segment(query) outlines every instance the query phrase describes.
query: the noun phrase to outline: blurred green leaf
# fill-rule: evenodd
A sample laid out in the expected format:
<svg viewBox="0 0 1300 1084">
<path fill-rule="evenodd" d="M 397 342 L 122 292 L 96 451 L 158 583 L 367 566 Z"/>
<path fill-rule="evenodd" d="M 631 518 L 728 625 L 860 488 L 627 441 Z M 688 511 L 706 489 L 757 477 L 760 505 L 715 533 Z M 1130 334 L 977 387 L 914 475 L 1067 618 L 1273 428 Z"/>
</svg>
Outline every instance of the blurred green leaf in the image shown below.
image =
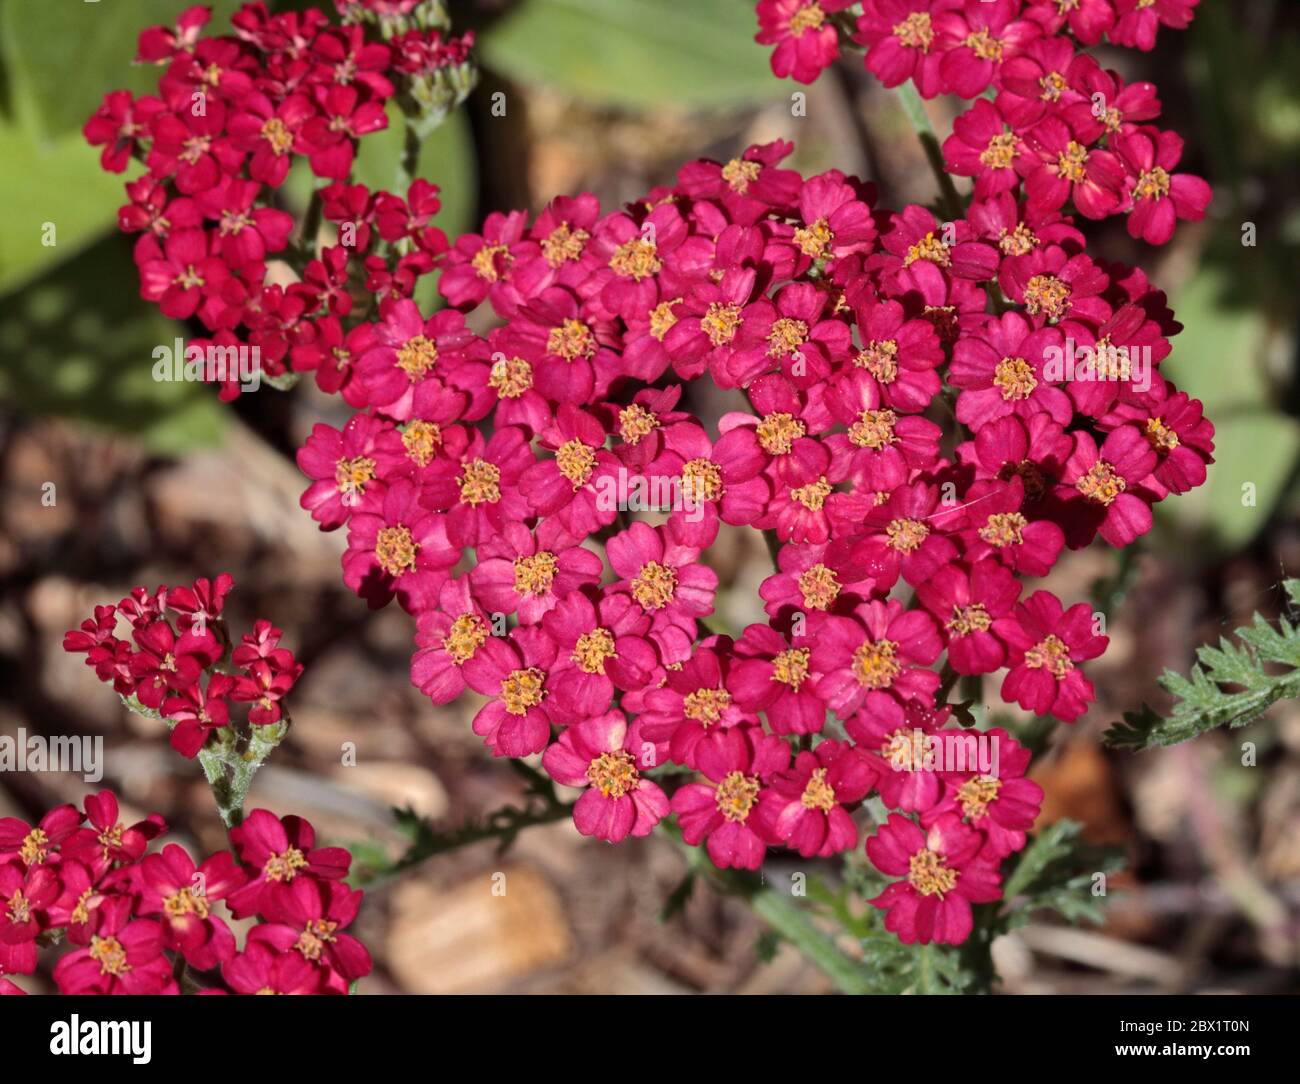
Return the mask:
<svg viewBox="0 0 1300 1084">
<path fill-rule="evenodd" d="M 173 25 L 178 14 L 192 5 L 191 0 L 151 0 L 150 4 L 122 6 L 114 3 L 74 0 L 58 3 L 29 0 L 0 0 L 0 41 L 9 78 L 22 82 L 29 91 L 34 133 L 55 138 L 79 130 L 109 90 L 127 89 L 137 94 L 156 93 L 160 69 L 150 65 L 132 65 L 140 31 L 153 25 Z M 228 28 L 230 15 L 240 6 L 237 0 L 210 0 L 214 13 L 209 28 Z"/>
<path fill-rule="evenodd" d="M 43 270 L 74 255 L 111 226 L 118 206 L 125 202 L 122 176 L 103 173 L 98 165 L 98 152 L 83 142 L 78 132 L 39 148 L 27 134 L 10 126 L 0 126 L 0 207 L 4 207 L 5 227 L 0 232 L 0 297 L 27 281 Z M 53 224 L 55 245 L 45 245 L 46 223 Z"/>
<path fill-rule="evenodd" d="M 1220 301 L 1226 285 L 1223 270 L 1206 268 L 1198 272 L 1179 293 L 1172 305 L 1186 328 L 1174 341 L 1174 351 L 1160 369 L 1183 390 L 1204 402 L 1206 415 L 1216 427 L 1214 460 L 1205 486 L 1156 506 L 1161 521 L 1182 536 L 1211 541 L 1225 551 L 1243 547 L 1262 528 L 1282 498 L 1300 449 L 1300 424 L 1275 408 L 1262 362 L 1266 328 L 1260 312 L 1225 307 Z M 1243 495 L 1253 496 L 1254 504 L 1243 503 Z"/>
<path fill-rule="evenodd" d="M 597 104 L 637 107 L 665 103 L 699 106 L 727 106 L 759 99 L 773 99 L 785 93 L 769 71 L 768 50 L 753 41 L 757 26 L 752 4 L 731 0 L 529 0 L 498 21 L 481 38 L 478 49 L 484 62 L 506 78 L 549 84 Z"/>
<path fill-rule="evenodd" d="M 218 441 L 223 419 L 215 391 L 203 384 L 154 381 L 152 351 L 160 345 L 170 345 L 183 330 L 136 296 L 138 277 L 124 239 L 108 238 L 7 299 L 0 317 L 0 353 L 7 361 L 0 373 L 0 394 L 27 411 L 72 417 L 133 435 L 161 454 Z"/>
</svg>

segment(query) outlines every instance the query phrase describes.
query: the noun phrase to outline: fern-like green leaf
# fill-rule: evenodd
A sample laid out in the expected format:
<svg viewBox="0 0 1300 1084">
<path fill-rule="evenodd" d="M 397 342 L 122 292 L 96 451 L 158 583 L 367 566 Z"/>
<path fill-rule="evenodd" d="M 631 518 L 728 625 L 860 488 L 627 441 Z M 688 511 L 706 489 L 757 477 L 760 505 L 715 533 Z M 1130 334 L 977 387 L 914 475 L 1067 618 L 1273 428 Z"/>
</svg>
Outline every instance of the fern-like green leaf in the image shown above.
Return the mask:
<svg viewBox="0 0 1300 1084">
<path fill-rule="evenodd" d="M 1130 712 L 1104 735 L 1109 745 L 1140 749 L 1183 742 L 1219 726 L 1240 727 L 1257 720 L 1273 703 L 1300 695 L 1300 626 L 1293 616 L 1282 616 L 1275 625 L 1257 612 L 1251 623 L 1235 632 L 1236 642 L 1223 638 L 1217 646 L 1204 645 L 1196 650 L 1197 660 L 1187 676 L 1166 669 L 1158 683 L 1176 699 L 1172 715 L 1164 719 L 1144 704 L 1140 712 Z M 1300 608 L 1300 580 L 1288 580 L 1283 585 L 1289 600 L 1288 609 Z"/>
</svg>

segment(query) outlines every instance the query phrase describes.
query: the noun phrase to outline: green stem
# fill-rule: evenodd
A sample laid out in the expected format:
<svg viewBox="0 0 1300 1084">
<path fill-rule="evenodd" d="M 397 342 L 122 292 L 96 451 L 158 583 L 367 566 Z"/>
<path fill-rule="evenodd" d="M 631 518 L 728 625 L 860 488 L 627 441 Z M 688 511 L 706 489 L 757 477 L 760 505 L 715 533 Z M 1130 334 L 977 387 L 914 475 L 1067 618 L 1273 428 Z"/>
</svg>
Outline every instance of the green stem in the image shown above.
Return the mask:
<svg viewBox="0 0 1300 1084">
<path fill-rule="evenodd" d="M 764 888 L 749 899 L 753 910 L 776 932 L 794 947 L 829 978 L 841 992 L 848 994 L 869 994 L 874 988 L 862 963 L 845 955 L 833 939 L 819 928 L 791 899 L 769 888 Z"/>
<path fill-rule="evenodd" d="M 919 94 L 914 85 L 909 81 L 894 88 L 899 100 L 921 143 L 927 159 L 940 189 L 940 208 L 948 220 L 956 220 L 964 215 L 964 201 L 957 191 L 951 176 L 946 169 L 939 140 Z"/>
</svg>

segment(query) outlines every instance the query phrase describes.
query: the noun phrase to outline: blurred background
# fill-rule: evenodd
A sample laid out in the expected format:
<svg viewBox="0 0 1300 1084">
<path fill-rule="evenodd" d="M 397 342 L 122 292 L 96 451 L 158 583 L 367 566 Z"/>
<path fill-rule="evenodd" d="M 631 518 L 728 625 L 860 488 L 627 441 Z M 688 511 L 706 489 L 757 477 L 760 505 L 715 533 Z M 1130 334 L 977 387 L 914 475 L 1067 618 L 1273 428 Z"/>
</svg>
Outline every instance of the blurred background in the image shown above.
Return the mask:
<svg viewBox="0 0 1300 1084">
<path fill-rule="evenodd" d="M 217 850 L 225 841 L 198 768 L 178 761 L 156 724 L 129 714 L 59 642 L 98 602 L 119 600 L 129 589 L 231 571 L 237 584 L 227 610 L 234 628 L 268 616 L 307 667 L 293 698 L 294 729 L 255 784 L 254 803 L 312 819 L 322 835 L 380 863 L 403 850 L 389 807 L 404 806 L 451 827 L 521 799 L 522 783 L 507 765 L 490 759 L 468 727 L 476 702 L 433 708 L 408 682 L 413 622 L 395 607 L 371 614 L 340 582 L 341 533 L 322 535 L 297 503 L 304 484 L 292 458 L 314 421 L 347 417 L 307 380 L 287 394 L 268 388 L 226 407 L 204 386 L 154 383 L 150 350 L 184 332 L 139 300 L 129 241 L 113 231 L 122 178 L 103 174 L 78 130 L 108 88 L 148 89 L 155 72 L 128 67 L 139 28 L 170 20 L 186 4 L 170 0 L 55 6 L 0 0 L 0 733 L 104 734 L 109 785 L 133 813 L 162 812 L 182 842 Z M 1066 557 L 1051 582 L 1066 601 L 1088 599 L 1107 614 L 1111 650 L 1090 670 L 1100 701 L 1076 726 L 1058 728 L 1035 773 L 1048 793 L 1043 819 L 1076 818 L 1091 841 L 1121 845 L 1127 857 L 1103 927 L 1074 930 L 1033 922 L 996 946 L 1003 991 L 1283 991 L 1300 989 L 1300 703 L 1280 703 L 1248 731 L 1216 732 L 1184 746 L 1136 755 L 1103 749 L 1100 732 L 1142 701 L 1169 706 L 1154 679 L 1165 666 L 1186 670 L 1194 647 L 1282 604 L 1281 579 L 1300 574 L 1300 383 L 1297 379 L 1300 234 L 1300 6 L 1280 0 L 1203 0 L 1189 32 L 1162 31 L 1154 54 L 1099 49 L 1104 64 L 1160 87 L 1162 125 L 1185 136 L 1184 167 L 1215 184 L 1211 216 L 1157 251 L 1131 241 L 1119 220 L 1091 229 L 1090 250 L 1146 269 L 1186 325 L 1162 371 L 1203 402 L 1218 431 L 1208 485 L 1158 508 L 1157 527 L 1123 562 L 1101 545 Z M 703 155 L 726 160 L 750 143 L 791 138 L 804 173 L 835 167 L 875 181 L 887 206 L 932 199 L 935 183 L 897 101 L 848 58 L 809 89 L 772 78 L 745 0 L 526 0 L 450 4 L 457 26 L 479 31 L 480 88 L 433 138 L 422 173 L 443 187 L 442 227 L 452 238 L 494 209 L 541 208 L 553 194 L 594 191 L 608 208 L 673 179 L 681 162 Z M 528 829 L 504 858 L 488 843 L 457 849 L 371 886 L 359 929 L 378 965 L 363 992 L 820 992 L 829 983 L 790 949 L 773 949 L 745 905 L 698 890 L 669 921 L 659 916 L 685 869 L 676 847 L 659 838 L 606 847 L 559 823 Z M 761 538 L 726 528 L 706 557 L 722 577 L 721 617 L 738 629 L 756 616 L 754 590 L 771 566 Z M 0 774 L 0 813 L 29 819 L 90 789 L 77 775 Z M 360 169 L 388 177 L 385 144 L 377 136 Z M 510 893 L 486 906 L 490 876 L 506 871 Z M 940 136 L 948 132 L 955 102 L 930 104 Z M 340 766 L 343 742 L 357 742 L 359 766 Z M 806 117 L 791 116 L 790 94 L 807 91 Z M 1258 744 L 1257 766 L 1241 766 L 1243 740 Z M 235 3 L 218 0 L 212 29 L 222 28 Z M 41 245 L 44 222 L 57 223 L 57 245 Z M 506 94 L 504 118 L 490 109 L 496 91 Z"/>
</svg>

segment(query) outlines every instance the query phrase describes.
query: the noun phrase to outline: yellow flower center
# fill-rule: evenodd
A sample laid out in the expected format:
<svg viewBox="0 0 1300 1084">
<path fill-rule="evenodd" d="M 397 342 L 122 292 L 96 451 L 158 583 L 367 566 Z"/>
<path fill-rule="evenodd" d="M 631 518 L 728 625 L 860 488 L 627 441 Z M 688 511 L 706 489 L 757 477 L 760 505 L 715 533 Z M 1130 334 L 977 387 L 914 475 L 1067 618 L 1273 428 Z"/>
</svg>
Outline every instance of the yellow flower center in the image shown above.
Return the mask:
<svg viewBox="0 0 1300 1084">
<path fill-rule="evenodd" d="M 989 514 L 986 524 L 978 530 L 979 538 L 998 549 L 1011 545 L 1019 545 L 1023 543 L 1023 530 L 1027 525 L 1027 519 L 1018 512 L 1007 512 Z"/>
<path fill-rule="evenodd" d="M 415 568 L 419 546 L 414 542 L 409 528 L 401 524 L 380 529 L 376 539 L 375 548 L 376 561 L 385 572 L 395 577 Z"/>
<path fill-rule="evenodd" d="M 571 483 L 574 490 L 581 488 L 587 481 L 594 470 L 596 463 L 596 453 L 594 449 L 582 441 L 575 438 L 564 443 L 556 450 L 556 465 L 561 474 Z"/>
<path fill-rule="evenodd" d="M 815 563 L 798 576 L 798 584 L 805 608 L 822 611 L 827 610 L 835 601 L 840 591 L 840 585 L 833 570 L 821 563 Z"/>
<path fill-rule="evenodd" d="M 1012 255 L 1016 256 L 1028 254 L 1038 243 L 1038 239 L 1027 225 L 1021 221 L 1011 232 L 1003 229 L 999 238 L 999 248 L 1004 255 Z"/>
<path fill-rule="evenodd" d="M 864 368 L 881 384 L 890 384 L 897 378 L 898 368 L 898 342 L 891 339 L 871 342 L 855 356 L 854 363 L 857 367 Z"/>
<path fill-rule="evenodd" d="M 741 321 L 741 306 L 737 303 L 724 303 L 715 301 L 710 303 L 705 314 L 701 319 L 701 328 L 715 347 L 729 344 L 734 338 Z"/>
<path fill-rule="evenodd" d="M 720 721 L 725 711 L 732 703 L 731 695 L 723 688 L 702 688 L 687 694 L 683 701 L 683 713 L 688 718 L 701 723 L 706 728 Z"/>
<path fill-rule="evenodd" d="M 887 545 L 897 551 L 903 553 L 911 553 L 918 549 L 929 535 L 930 529 L 923 521 L 912 518 L 899 518 L 891 521 L 886 527 Z"/>
<path fill-rule="evenodd" d="M 1150 170 L 1142 173 L 1139 177 L 1133 190 L 1133 198 L 1138 199 L 1161 199 L 1169 194 L 1170 186 L 1170 179 L 1168 174 L 1162 167 L 1156 166 Z"/>
<path fill-rule="evenodd" d="M 589 782 L 606 798 L 620 798 L 635 788 L 640 780 L 633 757 L 625 751 L 616 751 L 603 753 L 589 764 L 586 775 Z"/>
<path fill-rule="evenodd" d="M 894 442 L 896 438 L 894 432 L 897 416 L 892 409 L 863 410 L 858 420 L 849 427 L 848 434 L 850 440 L 855 446 L 879 450 Z"/>
<path fill-rule="evenodd" d="M 1088 157 L 1088 152 L 1085 147 L 1074 141 L 1069 141 L 1066 150 L 1059 154 L 1055 170 L 1057 175 L 1073 183 L 1080 183 L 1086 179 L 1086 164 Z"/>
<path fill-rule="evenodd" d="M 949 266 L 951 259 L 947 247 L 940 238 L 936 237 L 935 232 L 929 231 L 926 236 L 910 247 L 904 261 L 904 266 L 909 266 L 918 259 L 923 259 L 936 264 L 941 267 Z"/>
<path fill-rule="evenodd" d="M 800 798 L 800 802 L 803 807 L 810 810 L 818 810 L 824 813 L 830 813 L 836 805 L 836 797 L 833 787 L 826 782 L 827 768 L 817 768 L 813 772 Z"/>
<path fill-rule="evenodd" d="M 397 366 L 406 373 L 412 384 L 420 381 L 435 364 L 438 358 L 438 351 L 435 343 L 423 335 L 416 335 L 404 343 L 397 351 Z"/>
<path fill-rule="evenodd" d="M 709 459 L 697 458 L 684 464 L 681 477 L 683 496 L 684 500 L 696 505 L 717 499 L 721 495 L 723 488 L 720 468 Z"/>
<path fill-rule="evenodd" d="M 756 435 L 761 447 L 771 455 L 787 455 L 792 449 L 794 441 L 805 436 L 806 428 L 801 420 L 786 412 L 773 412 L 762 419 L 756 428 Z"/>
<path fill-rule="evenodd" d="M 1045 314 L 1051 322 L 1056 322 L 1064 316 L 1069 307 L 1071 288 L 1067 283 L 1052 275 L 1034 275 L 1027 283 L 1025 289 L 1025 304 L 1027 312 L 1031 315 Z"/>
<path fill-rule="evenodd" d="M 958 871 L 948 868 L 942 856 L 927 848 L 912 855 L 909 860 L 908 882 L 923 896 L 937 895 L 942 899 L 945 893 L 952 891 L 958 879 Z"/>
<path fill-rule="evenodd" d="M 578 637 L 570 657 L 580 669 L 589 674 L 605 674 L 605 662 L 608 658 L 617 657 L 614 638 L 611 632 L 603 627 L 597 627 Z"/>
<path fill-rule="evenodd" d="M 520 397 L 533 386 L 533 373 L 531 364 L 524 358 L 514 356 L 509 358 L 500 358 L 492 364 L 489 374 L 488 383 L 497 393 L 499 398 L 512 399 Z"/>
<path fill-rule="evenodd" d="M 986 28 L 982 28 L 973 32 L 963 39 L 962 44 L 972 50 L 979 59 L 1000 63 L 1003 56 L 1003 43 L 998 39 L 991 36 Z"/>
<path fill-rule="evenodd" d="M 1013 163 L 1019 143 L 1019 138 L 1013 133 L 1006 132 L 993 136 L 979 156 L 981 163 L 993 169 L 1009 168 Z"/>
<path fill-rule="evenodd" d="M 1153 417 L 1146 420 L 1145 433 L 1149 442 L 1159 452 L 1166 452 L 1171 451 L 1179 446 L 1180 440 L 1176 432 L 1165 424 L 1161 418 Z"/>
<path fill-rule="evenodd" d="M 471 265 L 478 276 L 489 283 L 496 283 L 501 277 L 501 272 L 511 261 L 507 245 L 493 245 L 483 244 L 470 261 Z M 498 267 L 497 257 L 501 257 L 502 268 Z"/>
<path fill-rule="evenodd" d="M 461 474 L 457 480 L 460 485 L 460 498 L 463 503 L 475 506 L 484 503 L 497 503 L 500 499 L 500 469 L 495 465 L 480 458 L 476 458 L 463 465 Z"/>
<path fill-rule="evenodd" d="M 673 568 L 654 561 L 647 561 L 631 584 L 631 592 L 638 603 L 647 611 L 659 610 L 669 604 L 673 599 L 677 583 L 677 574 Z"/>
<path fill-rule="evenodd" d="M 1077 480 L 1076 487 L 1087 499 L 1108 507 L 1126 488 L 1127 484 L 1124 478 L 1116 473 L 1112 465 L 1098 459 L 1085 474 Z"/>
<path fill-rule="evenodd" d="M 889 687 L 901 669 L 901 665 L 896 661 L 895 655 L 899 645 L 892 640 L 866 641 L 854 652 L 852 668 L 857 679 L 864 687 L 872 689 L 881 689 Z"/>
<path fill-rule="evenodd" d="M 644 237 L 636 237 L 620 245 L 610 257 L 609 266 L 619 275 L 638 282 L 657 273 L 663 266 L 657 255 L 657 248 L 654 242 Z"/>
<path fill-rule="evenodd" d="M 1007 401 L 1022 401 L 1029 398 L 1039 384 L 1033 369 L 1023 357 L 1004 357 L 996 366 L 993 384 L 1000 389 L 1002 400 Z"/>
<path fill-rule="evenodd" d="M 761 170 L 761 164 L 755 161 L 733 158 L 721 168 L 721 177 L 736 194 L 745 195 L 749 186 L 758 177 Z"/>
<path fill-rule="evenodd" d="M 649 330 L 652 337 L 658 341 L 662 342 L 668 332 L 678 322 L 678 318 L 672 311 L 672 307 L 682 302 L 683 298 L 679 297 L 661 302 L 651 311 L 649 319 Z"/>
<path fill-rule="evenodd" d="M 718 811 L 728 822 L 744 822 L 757 799 L 760 789 L 760 783 L 757 778 L 746 775 L 739 771 L 731 771 L 719 784 L 715 793 L 715 803 Z"/>
<path fill-rule="evenodd" d="M 905 19 L 892 27 L 892 33 L 904 47 L 921 49 L 923 51 L 928 51 L 934 39 L 930 13 L 922 11 L 909 14 Z"/>
<path fill-rule="evenodd" d="M 209 917 L 210 909 L 208 902 L 203 896 L 195 893 L 189 886 L 181 887 L 175 894 L 164 897 L 162 901 L 164 913 L 171 918 L 177 918 L 187 915 L 194 915 L 201 920 Z"/>
<path fill-rule="evenodd" d="M 793 353 L 807 341 L 809 329 L 807 324 L 801 320 L 783 317 L 776 320 L 771 326 L 767 339 L 769 345 L 768 356 L 776 358 Z"/>
<path fill-rule="evenodd" d="M 976 631 L 986 631 L 991 627 L 992 619 L 984 605 L 980 603 L 974 603 L 966 606 L 954 605 L 952 616 L 946 623 L 946 627 L 957 636 L 964 636 Z"/>
<path fill-rule="evenodd" d="M 435 423 L 419 419 L 409 421 L 402 431 L 402 441 L 407 457 L 419 467 L 425 467 L 432 461 L 442 443 L 441 427 Z"/>
<path fill-rule="evenodd" d="M 817 219 L 808 226 L 798 228 L 794 231 L 793 240 L 805 255 L 813 259 L 818 259 L 829 254 L 834 236 L 829 227 L 827 219 L 823 217 Z"/>
<path fill-rule="evenodd" d="M 810 669 L 810 656 L 811 652 L 809 648 L 791 648 L 782 651 L 774 657 L 771 679 L 787 685 L 797 692 L 802 684 L 807 679 Z"/>
<path fill-rule="evenodd" d="M 810 511 L 820 511 L 824 506 L 826 500 L 832 491 L 832 486 L 823 475 L 817 481 L 792 489 L 790 495 L 792 499 Z"/>
<path fill-rule="evenodd" d="M 540 596 L 549 593 L 557 570 L 557 560 L 554 552 L 542 551 L 534 555 L 516 557 L 513 563 L 514 579 L 514 589 L 517 594 Z"/>
<path fill-rule="evenodd" d="M 260 135 L 266 139 L 275 155 L 281 156 L 290 151 L 294 142 L 294 137 L 290 130 L 280 118 L 272 117 L 263 124 L 260 130 Z"/>
<path fill-rule="evenodd" d="M 263 871 L 267 881 L 278 882 L 289 882 L 294 880 L 299 870 L 307 868 L 308 862 L 302 851 L 296 847 L 290 846 L 283 852 L 278 854 L 272 853 L 265 862 Z"/>
<path fill-rule="evenodd" d="M 116 938 L 93 936 L 87 954 L 99 963 L 102 974 L 120 976 L 131 970 L 126 951 Z"/>
<path fill-rule="evenodd" d="M 466 612 L 458 615 L 452 623 L 442 641 L 442 646 L 454 664 L 459 666 L 474 656 L 478 648 L 488 640 L 489 630 L 485 621 L 475 613 Z"/>
<path fill-rule="evenodd" d="M 575 318 L 566 318 L 561 325 L 552 329 L 548 335 L 547 352 L 572 363 L 579 358 L 590 358 L 596 353 L 597 345 L 593 334 L 587 324 Z"/>
<path fill-rule="evenodd" d="M 552 268 L 558 268 L 565 262 L 580 259 L 590 236 L 588 232 L 580 228 L 574 230 L 566 221 L 554 228 L 540 244 L 544 257 Z"/>
<path fill-rule="evenodd" d="M 796 38 L 800 37 L 809 30 L 819 29 L 823 24 L 826 17 L 825 13 L 818 3 L 812 2 L 800 8 L 791 18 L 789 22 L 790 33 Z"/>
<path fill-rule="evenodd" d="M 957 800 L 961 807 L 966 818 L 974 820 L 984 816 L 989 806 L 997 797 L 1002 785 L 1002 781 L 992 776 L 979 776 L 964 782 L 957 792 Z"/>
<path fill-rule="evenodd" d="M 1061 679 L 1075 667 L 1070 655 L 1068 646 L 1054 634 L 1050 634 L 1027 651 L 1025 655 L 1025 665 L 1032 669 L 1047 668 L 1057 679 Z"/>
<path fill-rule="evenodd" d="M 541 703 L 545 693 L 544 687 L 545 675 L 539 668 L 516 669 L 502 680 L 500 696 L 506 711 L 511 714 L 518 716 L 526 715 L 529 709 Z"/>
<path fill-rule="evenodd" d="M 619 415 L 620 434 L 623 440 L 630 444 L 635 445 L 660 425 L 656 415 L 639 404 L 634 403 L 622 409 Z"/>
</svg>

